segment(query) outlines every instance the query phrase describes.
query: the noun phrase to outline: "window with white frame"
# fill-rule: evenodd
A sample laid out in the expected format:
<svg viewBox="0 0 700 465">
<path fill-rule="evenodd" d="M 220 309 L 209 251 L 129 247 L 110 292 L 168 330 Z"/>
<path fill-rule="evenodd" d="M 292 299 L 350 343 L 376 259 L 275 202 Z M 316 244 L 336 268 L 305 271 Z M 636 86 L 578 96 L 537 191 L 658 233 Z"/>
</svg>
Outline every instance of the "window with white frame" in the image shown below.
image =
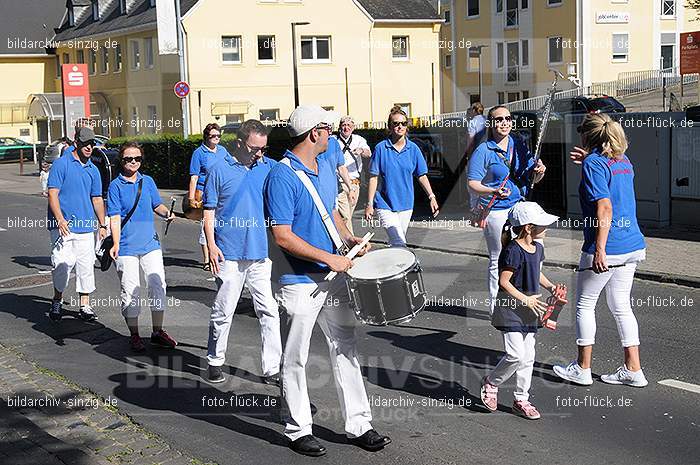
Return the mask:
<svg viewBox="0 0 700 465">
<path fill-rule="evenodd" d="M 495 0 L 496 2 L 496 11 L 497 13 L 501 13 L 503 12 L 504 0 Z"/>
<path fill-rule="evenodd" d="M 113 70 L 116 74 L 116 72 L 120 72 L 122 69 L 122 53 L 121 44 L 116 44 L 115 48 L 114 49 L 114 63 Z"/>
<path fill-rule="evenodd" d="M 471 18 L 479 16 L 479 0 L 467 0 L 467 18 Z"/>
<path fill-rule="evenodd" d="M 676 0 L 661 0 L 661 16 L 675 17 L 676 12 Z"/>
<path fill-rule="evenodd" d="M 675 61 L 676 33 L 661 33 L 660 47 L 661 65 L 662 69 L 667 70 L 675 67 Z"/>
<path fill-rule="evenodd" d="M 553 64 L 563 63 L 563 59 L 562 36 L 556 37 L 548 37 L 548 63 Z"/>
<path fill-rule="evenodd" d="M 149 124 L 148 124 L 151 133 L 155 133 L 156 131 L 157 123 L 156 125 L 157 117 L 157 107 L 154 105 L 148 105 L 147 108 Z"/>
<path fill-rule="evenodd" d="M 624 62 L 628 61 L 629 51 L 629 35 L 626 33 L 616 33 L 612 35 L 612 62 Z"/>
<path fill-rule="evenodd" d="M 519 19 L 518 0 L 506 0 L 505 26 L 506 28 L 517 27 L 519 24 Z"/>
<path fill-rule="evenodd" d="M 502 68 L 504 67 L 504 46 L 503 42 L 498 42 L 497 45 L 497 68 L 501 69 Z"/>
<path fill-rule="evenodd" d="M 452 66 L 452 55 L 448 53 L 444 55 L 444 65 L 446 69 L 450 69 Z"/>
<path fill-rule="evenodd" d="M 262 121 L 275 121 L 279 120 L 279 109 L 261 109 L 259 113 L 261 122 Z"/>
<path fill-rule="evenodd" d="M 392 36 L 392 59 L 398 61 L 404 61 L 409 59 L 409 36 Z"/>
<path fill-rule="evenodd" d="M 501 105 L 505 103 L 505 92 L 499 91 L 497 94 L 498 104 Z"/>
<path fill-rule="evenodd" d="M 302 62 L 313 63 L 331 63 L 331 36 L 301 36 L 301 56 Z"/>
<path fill-rule="evenodd" d="M 515 83 L 519 82 L 520 71 L 519 69 L 520 63 L 519 54 L 520 42 L 508 42 L 506 47 L 507 55 L 507 59 L 506 82 L 511 83 Z"/>
<path fill-rule="evenodd" d="M 558 6 L 562 4 L 563 2 L 563 0 L 547 0 L 547 5 L 550 6 Z"/>
<path fill-rule="evenodd" d="M 523 9 L 524 10 L 529 8 L 529 1 L 527 0 L 521 0 L 521 9 Z"/>
<path fill-rule="evenodd" d="M 221 36 L 222 62 L 225 64 L 238 64 L 242 62 L 241 43 L 241 36 Z"/>
<path fill-rule="evenodd" d="M 244 122 L 245 116 L 244 114 L 226 114 L 225 116 L 224 114 L 225 124 L 241 123 Z"/>
<path fill-rule="evenodd" d="M 89 49 L 88 55 L 89 59 L 88 67 L 89 69 L 89 74 L 91 75 L 95 75 L 97 70 L 97 54 L 95 49 Z"/>
<path fill-rule="evenodd" d="M 103 46 L 102 51 L 101 73 L 105 74 L 108 73 L 109 69 L 109 49 Z"/>
<path fill-rule="evenodd" d="M 138 40 L 131 40 L 130 43 L 131 54 L 130 65 L 130 69 L 134 71 L 139 70 L 141 66 L 140 44 Z"/>
<path fill-rule="evenodd" d="M 529 65 L 529 40 L 525 39 L 521 41 L 521 63 L 523 67 L 528 67 Z"/>
<path fill-rule="evenodd" d="M 469 47 L 467 50 L 467 70 L 472 72 L 479 71 L 481 63 L 480 62 L 480 51 L 478 47 Z"/>
<path fill-rule="evenodd" d="M 154 67 L 154 63 L 155 57 L 154 53 L 153 38 L 147 37 L 149 38 L 144 38 L 144 55 L 145 67 L 150 69 Z"/>
<path fill-rule="evenodd" d="M 263 63 L 275 63 L 275 53 L 276 43 L 274 35 L 258 35 L 257 38 L 258 58 L 258 62 Z"/>
<path fill-rule="evenodd" d="M 394 106 L 399 106 L 406 114 L 410 119 L 411 115 L 411 103 L 395 103 Z"/>
<path fill-rule="evenodd" d="M 508 103 L 514 102 L 520 100 L 520 92 L 516 92 L 509 92 L 507 93 Z"/>
</svg>

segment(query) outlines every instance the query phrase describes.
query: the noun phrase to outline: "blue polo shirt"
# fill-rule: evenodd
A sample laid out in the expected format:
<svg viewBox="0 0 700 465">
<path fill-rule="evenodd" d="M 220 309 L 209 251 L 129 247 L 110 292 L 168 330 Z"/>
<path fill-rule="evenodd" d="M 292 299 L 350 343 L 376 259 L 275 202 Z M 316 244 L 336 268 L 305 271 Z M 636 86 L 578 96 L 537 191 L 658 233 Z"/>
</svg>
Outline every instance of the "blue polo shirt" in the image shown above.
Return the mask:
<svg viewBox="0 0 700 465">
<path fill-rule="evenodd" d="M 619 159 L 610 159 L 598 151 L 594 151 L 583 160 L 582 167 L 582 177 L 579 189 L 580 202 L 584 218 L 584 243 L 581 251 L 592 254 L 595 252 L 596 233 L 597 228 L 596 209 L 596 202 L 601 199 L 608 198 L 612 205 L 612 222 L 606 245 L 606 255 L 620 255 L 640 250 L 645 248 L 645 242 L 637 221 L 636 212 L 636 198 L 634 188 L 634 169 L 626 155 Z"/>
<path fill-rule="evenodd" d="M 509 134 L 508 139 L 508 147 L 505 152 L 494 140 L 489 140 L 482 143 L 477 147 L 470 157 L 467 172 L 467 179 L 479 181 L 484 185 L 493 188 L 498 188 L 510 173 L 511 169 L 506 161 L 511 158 L 514 165 L 512 174 L 504 186 L 511 190 L 511 195 L 505 199 L 497 198 L 492 207 L 493 210 L 509 209 L 524 197 L 527 193 L 528 178 L 534 165 L 534 158 L 525 144 L 520 139 L 516 140 Z M 492 195 L 480 196 L 479 202 L 484 206 L 488 204 Z"/>
<path fill-rule="evenodd" d="M 376 145 L 370 164 L 370 175 L 374 176 L 381 175 L 382 181 L 375 195 L 374 202 L 374 208 L 395 211 L 404 211 L 413 209 L 414 203 L 414 188 L 413 177 L 419 177 L 428 173 L 428 169 L 425 159 L 419 147 L 407 138 L 406 143 L 399 153 L 396 149 L 389 138 Z"/>
<path fill-rule="evenodd" d="M 92 202 L 92 197 L 102 197 L 102 187 L 100 174 L 98 168 L 89 160 L 84 164 L 73 154 L 59 158 L 52 163 L 48 179 L 48 189 L 59 189 L 58 197 L 62 214 L 66 220 L 70 222 L 69 227 L 73 233 L 85 233 L 92 232 L 99 226 Z M 47 224 L 49 230 L 58 229 L 57 221 L 50 209 L 48 209 Z"/>
<path fill-rule="evenodd" d="M 190 176 L 198 175 L 197 190 L 203 191 L 209 168 L 213 166 L 218 160 L 223 159 L 226 155 L 230 155 L 226 149 L 220 144 L 216 146 L 216 152 L 213 152 L 203 144 L 195 150 L 192 155 L 190 165 Z"/>
<path fill-rule="evenodd" d="M 154 209 L 163 203 L 155 183 L 151 177 L 137 172 L 137 178 L 135 182 L 127 180 L 124 176 L 120 175 L 110 183 L 108 191 L 108 206 L 107 211 L 109 216 L 120 216 L 123 220 L 134 205 L 138 188 L 138 181 L 143 179 L 142 192 L 137 207 L 129 221 L 121 230 L 119 254 L 123 256 L 136 256 L 143 255 L 160 248 L 160 243 L 154 226 Z"/>
<path fill-rule="evenodd" d="M 75 150 L 75 146 L 73 145 L 68 145 L 62 149 L 61 156 L 62 157 L 69 154 L 73 153 Z"/>
<path fill-rule="evenodd" d="M 290 160 L 291 168 L 281 163 L 276 164 L 271 170 L 265 182 L 264 191 L 265 208 L 270 224 L 281 225 L 290 225 L 293 232 L 306 242 L 315 247 L 334 254 L 336 249 L 323 223 L 310 194 L 293 170 L 303 170 L 309 177 L 316 189 L 327 211 L 332 215 L 337 195 L 336 165 L 324 157 L 317 156 L 318 174 L 306 168 L 294 153 L 287 151 L 284 156 Z M 281 285 L 320 282 L 330 269 L 327 265 L 308 261 L 292 256 L 283 251 L 277 251 L 274 247 L 272 250 L 280 254 L 273 259 L 273 270 L 272 275 Z"/>
<path fill-rule="evenodd" d="M 341 148 L 339 143 L 335 137 L 329 137 L 328 141 L 328 145 L 326 151 L 318 155 L 319 158 L 324 158 L 328 159 L 331 164 L 335 163 L 336 167 L 344 166 L 345 162 L 344 155 Z"/>
<path fill-rule="evenodd" d="M 215 242 L 227 260 L 260 260 L 268 257 L 268 244 L 263 202 L 263 186 L 268 173 L 277 162 L 266 157 L 257 161 L 249 168 L 242 164 L 232 155 L 228 154 L 210 168 L 203 194 L 204 209 L 215 209 Z"/>
</svg>

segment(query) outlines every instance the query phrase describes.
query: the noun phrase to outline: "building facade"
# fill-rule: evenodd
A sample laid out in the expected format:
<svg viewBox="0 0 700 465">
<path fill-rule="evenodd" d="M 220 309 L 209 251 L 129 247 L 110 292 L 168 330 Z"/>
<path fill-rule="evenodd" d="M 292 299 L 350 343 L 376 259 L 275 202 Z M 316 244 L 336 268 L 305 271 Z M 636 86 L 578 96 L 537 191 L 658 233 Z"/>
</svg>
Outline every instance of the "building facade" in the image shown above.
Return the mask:
<svg viewBox="0 0 700 465">
<path fill-rule="evenodd" d="M 679 62 L 679 33 L 700 29 L 698 12 L 687 8 L 682 0 L 440 0 L 439 12 L 446 21 L 440 35 L 441 45 L 442 105 L 446 112 L 465 110 L 473 101 L 482 101 L 488 106 L 543 95 L 551 84 L 550 68 L 578 77 L 583 85 L 617 80 L 620 73 L 675 68 Z M 564 81 L 558 88 L 564 90 L 574 86 Z"/>
<path fill-rule="evenodd" d="M 209 122 L 233 123 L 252 118 L 267 120 L 285 119 L 294 108 L 292 44 L 292 23 L 306 23 L 295 25 L 299 103 L 316 103 L 354 116 L 358 122 L 385 119 L 391 106 L 399 103 L 412 115 L 421 116 L 441 113 L 438 36 L 442 19 L 426 0 L 408 0 L 399 4 L 386 0 L 343 0 L 330 3 L 320 0 L 180 0 L 188 81 L 191 91 L 187 99 L 190 132 L 197 133 Z M 104 133 L 113 136 L 182 131 L 181 101 L 174 95 L 173 86 L 180 78 L 177 55 L 159 55 L 155 0 L 67 0 L 67 12 L 54 38 L 58 43 L 56 53 L 61 63 L 88 63 L 91 91 L 104 96 L 105 107 L 97 110 L 105 128 Z M 60 91 L 60 79 L 55 80 L 55 89 Z"/>
</svg>

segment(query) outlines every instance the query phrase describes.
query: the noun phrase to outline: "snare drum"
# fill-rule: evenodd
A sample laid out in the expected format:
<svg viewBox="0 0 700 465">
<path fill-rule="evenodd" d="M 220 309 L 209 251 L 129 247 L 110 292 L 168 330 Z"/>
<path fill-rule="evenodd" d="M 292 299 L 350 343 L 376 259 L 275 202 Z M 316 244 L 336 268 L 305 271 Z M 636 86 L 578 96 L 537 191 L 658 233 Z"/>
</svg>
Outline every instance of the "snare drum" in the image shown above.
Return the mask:
<svg viewBox="0 0 700 465">
<path fill-rule="evenodd" d="M 420 265 L 416 257 L 410 250 L 402 248 L 389 248 L 371 252 L 366 255 L 353 260 L 353 267 L 347 271 L 347 283 L 352 307 L 358 320 L 364 324 L 380 326 L 401 324 L 411 320 L 425 307 L 427 299 L 422 278 Z"/>
</svg>

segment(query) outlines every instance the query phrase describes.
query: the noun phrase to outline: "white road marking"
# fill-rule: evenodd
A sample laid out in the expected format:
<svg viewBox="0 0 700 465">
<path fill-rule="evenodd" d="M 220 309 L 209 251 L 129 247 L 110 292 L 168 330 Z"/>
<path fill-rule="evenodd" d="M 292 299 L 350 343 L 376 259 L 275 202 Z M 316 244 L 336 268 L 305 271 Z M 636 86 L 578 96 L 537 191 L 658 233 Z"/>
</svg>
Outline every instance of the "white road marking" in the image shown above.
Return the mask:
<svg viewBox="0 0 700 465">
<path fill-rule="evenodd" d="M 662 380 L 657 383 L 679 389 L 685 390 L 696 393 L 700 394 L 700 386 L 698 385 L 680 381 L 672 379 L 665 379 L 667 380 Z"/>
<path fill-rule="evenodd" d="M 7 229 L 0 227 L 0 232 L 7 231 Z"/>
</svg>

